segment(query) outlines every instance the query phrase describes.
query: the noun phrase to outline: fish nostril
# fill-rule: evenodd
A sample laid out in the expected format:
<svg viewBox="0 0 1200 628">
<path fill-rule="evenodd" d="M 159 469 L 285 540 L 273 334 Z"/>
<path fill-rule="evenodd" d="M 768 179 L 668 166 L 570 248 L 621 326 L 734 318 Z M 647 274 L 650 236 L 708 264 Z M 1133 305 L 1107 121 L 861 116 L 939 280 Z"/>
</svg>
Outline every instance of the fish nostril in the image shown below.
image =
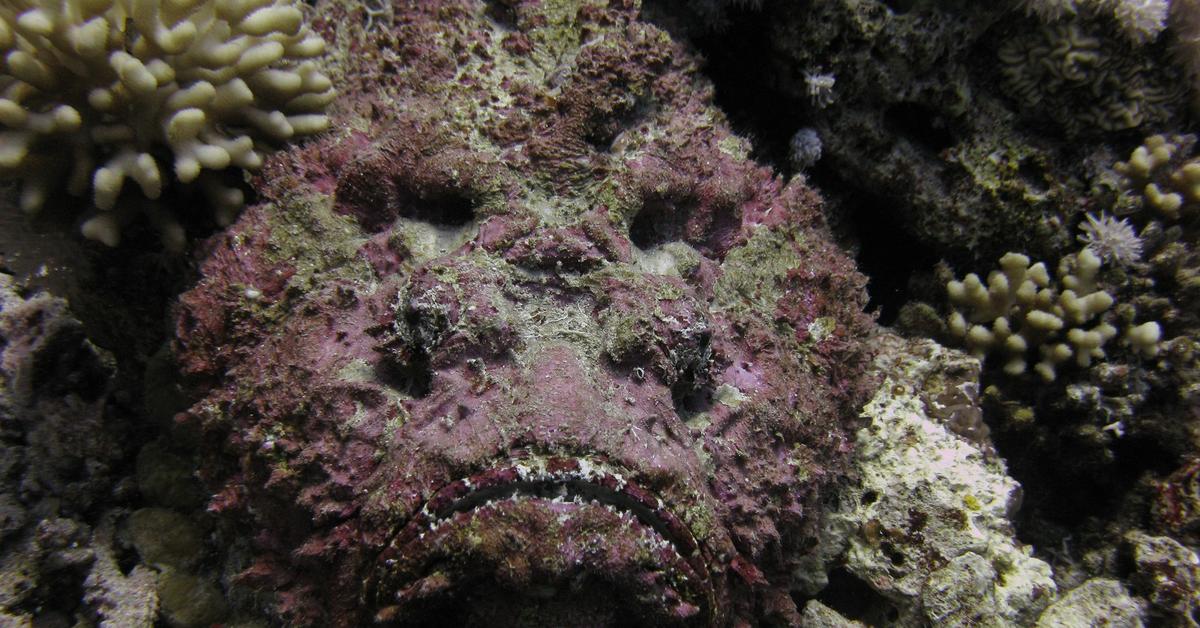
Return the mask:
<svg viewBox="0 0 1200 628">
<path fill-rule="evenodd" d="M 466 194 L 456 189 L 408 190 L 398 187 L 397 203 L 399 216 L 443 227 L 464 227 L 475 220 L 475 202 Z"/>
<path fill-rule="evenodd" d="M 693 212 L 695 202 L 684 200 L 677 202 L 667 199 L 652 199 L 647 201 L 634 217 L 629 229 L 629 236 L 634 245 L 643 250 L 650 249 L 670 242 L 684 239 L 687 223 Z"/>
<path fill-rule="evenodd" d="M 718 258 L 742 223 L 741 204 L 748 198 L 742 189 L 727 190 L 715 183 L 675 179 L 657 188 L 647 183 L 642 184 L 640 203 L 628 224 L 630 242 L 641 251 L 648 251 L 672 242 L 684 242 L 694 247 L 703 255 Z"/>
</svg>

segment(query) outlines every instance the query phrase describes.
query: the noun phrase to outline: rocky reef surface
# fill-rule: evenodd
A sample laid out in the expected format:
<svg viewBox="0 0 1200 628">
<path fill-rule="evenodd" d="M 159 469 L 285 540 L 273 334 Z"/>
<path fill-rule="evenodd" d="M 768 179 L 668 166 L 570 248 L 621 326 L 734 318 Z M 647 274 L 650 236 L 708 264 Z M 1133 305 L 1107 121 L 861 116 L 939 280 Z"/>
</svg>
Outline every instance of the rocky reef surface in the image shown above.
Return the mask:
<svg viewBox="0 0 1200 628">
<path fill-rule="evenodd" d="M 0 626 L 688 625 L 725 626 L 1168 626 L 1200 624 L 1200 479 L 1195 236 L 1200 204 L 1190 88 L 1165 69 L 1187 70 L 1191 2 L 1083 2 L 966 3 L 949 0 L 834 0 L 816 3 L 522 0 L 411 2 L 320 0 L 302 6 L 307 31 L 327 42 L 317 66 L 336 88 L 325 132 L 274 152 L 241 185 L 248 205 L 227 229 L 188 214 L 199 198 L 168 199 L 190 239 L 186 256 L 158 251 L 155 232 L 131 223 L 118 249 L 80 240 L 69 220 L 81 213 L 52 195 L 34 222 L 15 214 L 17 187 L 6 198 L 0 233 Z M 1023 271 L 1065 259 L 1051 300 L 990 272 L 1003 252 L 1023 254 Z M 957 324 L 945 284 L 970 271 L 983 275 L 977 306 L 1006 320 Z M 1076 292 L 1097 295 L 1085 321 L 1069 321 Z M 1014 356 L 1055 366 L 1053 378 L 1010 367 Z M 1041 316 L 1038 332 L 1018 329 L 1030 310 Z M 1054 316 L 1070 322 L 1077 336 L 1051 329 Z"/>
</svg>

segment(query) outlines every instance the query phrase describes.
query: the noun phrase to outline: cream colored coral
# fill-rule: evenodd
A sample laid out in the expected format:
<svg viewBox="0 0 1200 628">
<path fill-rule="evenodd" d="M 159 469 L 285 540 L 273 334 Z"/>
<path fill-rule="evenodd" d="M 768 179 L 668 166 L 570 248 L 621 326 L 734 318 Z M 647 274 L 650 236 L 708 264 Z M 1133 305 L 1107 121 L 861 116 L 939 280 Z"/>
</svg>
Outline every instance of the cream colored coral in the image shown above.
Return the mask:
<svg viewBox="0 0 1200 628">
<path fill-rule="evenodd" d="M 1125 177 L 1125 184 L 1130 190 L 1141 194 L 1145 205 L 1170 220 L 1178 220 L 1182 212 L 1200 205 L 1200 157 L 1188 157 L 1188 148 L 1195 144 L 1195 137 L 1154 135 L 1145 139 L 1142 145 L 1133 151 L 1128 161 L 1115 163 L 1115 169 Z"/>
<path fill-rule="evenodd" d="M 947 284 L 947 292 L 955 309 L 948 318 L 948 330 L 979 358 L 991 353 L 998 354 L 1005 360 L 1004 371 L 1013 376 L 1027 371 L 1029 352 L 1036 348 L 1039 359 L 1032 368 L 1046 381 L 1055 380 L 1059 366 L 1072 359 L 1078 366 L 1088 366 L 1092 360 L 1104 358 L 1103 346 L 1117 334 L 1117 329 L 1108 323 L 1092 321 L 1113 305 L 1113 297 L 1099 288 L 1096 279 L 1102 261 L 1088 249 L 1064 258 L 1057 269 L 1058 285 L 1054 285 L 1044 264 L 1031 264 L 1027 256 L 1009 252 L 1000 259 L 1001 270 L 990 273 L 986 285 L 975 273 Z M 1149 340 L 1148 329 L 1129 337 L 1134 344 Z"/>
<path fill-rule="evenodd" d="M 1137 326 L 1129 328 L 1126 333 L 1126 337 L 1129 341 L 1135 350 L 1145 357 L 1154 357 L 1159 352 L 1158 344 L 1161 337 L 1161 328 L 1157 322 L 1148 322 Z"/>
<path fill-rule="evenodd" d="M 129 178 L 149 200 L 158 198 L 172 177 L 182 183 L 198 182 L 212 204 L 219 222 L 228 223 L 243 203 L 240 191 L 223 187 L 207 174 L 233 166 L 252 170 L 262 165 L 262 151 L 270 144 L 321 131 L 329 124 L 322 110 L 336 96 L 330 80 L 321 73 L 313 60 L 324 52 L 324 41 L 304 26 L 302 12 L 289 0 L 13 0 L 0 5 L 0 174 L 22 178 L 21 206 L 31 213 L 41 208 L 51 190 L 63 187 L 76 196 L 91 192 L 98 214 L 83 225 L 85 235 L 114 245 L 131 211 L 112 211 Z M 169 226 L 172 219 L 159 216 L 156 222 Z"/>
</svg>

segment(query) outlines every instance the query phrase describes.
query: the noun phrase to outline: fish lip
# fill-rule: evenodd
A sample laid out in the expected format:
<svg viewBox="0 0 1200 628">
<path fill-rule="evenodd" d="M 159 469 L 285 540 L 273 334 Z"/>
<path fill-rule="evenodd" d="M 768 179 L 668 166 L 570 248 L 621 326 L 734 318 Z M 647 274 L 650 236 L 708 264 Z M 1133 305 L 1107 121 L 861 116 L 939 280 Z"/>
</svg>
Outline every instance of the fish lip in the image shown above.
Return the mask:
<svg viewBox="0 0 1200 628">
<path fill-rule="evenodd" d="M 671 547 L 681 563 L 686 576 L 696 579 L 702 592 L 700 625 L 719 625 L 720 609 L 717 605 L 718 596 L 709 567 L 711 558 L 686 524 L 654 493 L 628 479 L 630 475 L 626 470 L 594 456 L 535 455 L 520 453 L 498 465 L 464 478 L 449 482 L 433 493 L 420 510 L 399 527 L 376 561 L 376 570 L 367 583 L 367 599 L 374 602 L 375 608 L 385 608 L 395 603 L 384 598 L 397 590 L 387 575 L 391 567 L 408 548 L 444 525 L 450 524 L 455 515 L 514 498 L 558 500 L 585 505 L 598 504 L 631 514 L 646 528 Z"/>
</svg>

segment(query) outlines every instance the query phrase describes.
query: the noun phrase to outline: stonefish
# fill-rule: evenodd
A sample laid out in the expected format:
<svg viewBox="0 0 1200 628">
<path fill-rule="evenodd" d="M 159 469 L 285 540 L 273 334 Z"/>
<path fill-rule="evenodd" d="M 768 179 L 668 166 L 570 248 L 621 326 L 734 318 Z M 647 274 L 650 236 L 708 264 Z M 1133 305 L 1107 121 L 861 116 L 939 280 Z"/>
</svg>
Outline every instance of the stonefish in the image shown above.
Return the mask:
<svg viewBox="0 0 1200 628">
<path fill-rule="evenodd" d="M 799 177 L 787 182 L 749 157 L 749 142 L 731 132 L 693 52 L 641 17 L 637 1 L 445 0 L 395 3 L 387 10 L 318 3 L 312 27 L 331 44 L 327 70 L 342 94 L 332 107 L 330 132 L 273 156 L 252 183 L 257 196 L 232 227 L 208 241 L 200 254 L 201 279 L 177 306 L 175 354 L 198 396 L 177 421 L 201 441 L 212 509 L 249 541 L 239 549 L 236 582 L 258 589 L 287 625 L 689 625 L 787 624 L 798 618 L 789 583 L 815 540 L 817 501 L 844 467 L 872 322 L 865 313 L 864 279 L 826 233 L 819 196 Z"/>
</svg>

